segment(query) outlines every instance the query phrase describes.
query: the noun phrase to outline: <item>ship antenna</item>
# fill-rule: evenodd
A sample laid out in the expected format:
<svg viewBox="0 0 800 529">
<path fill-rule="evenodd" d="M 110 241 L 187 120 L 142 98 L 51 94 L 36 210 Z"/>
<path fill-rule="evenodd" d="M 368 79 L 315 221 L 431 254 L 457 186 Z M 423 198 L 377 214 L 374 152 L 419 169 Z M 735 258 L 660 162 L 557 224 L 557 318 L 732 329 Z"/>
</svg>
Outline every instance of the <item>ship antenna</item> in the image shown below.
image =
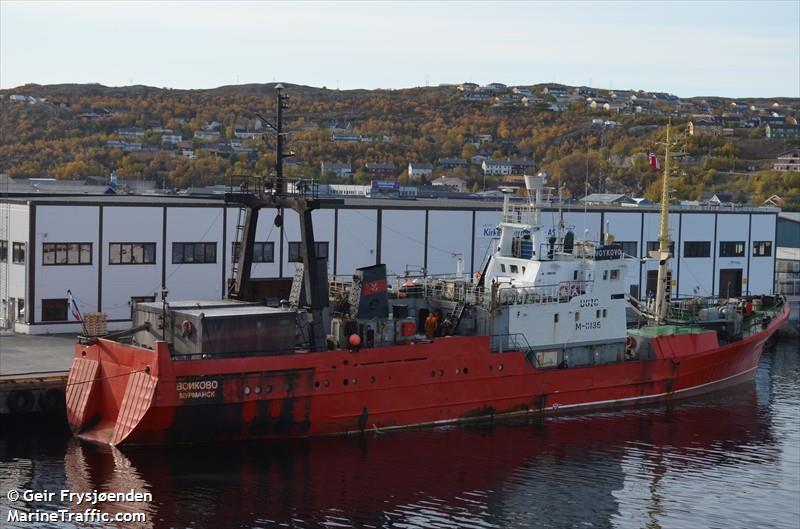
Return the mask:
<svg viewBox="0 0 800 529">
<path fill-rule="evenodd" d="M 660 226 L 658 260 L 658 267 L 657 288 L 655 304 L 655 315 L 658 323 L 665 322 L 668 302 L 669 276 L 668 262 L 670 258 L 670 249 L 671 241 L 669 235 L 669 200 L 670 152 L 670 140 L 671 118 L 667 126 L 665 152 L 665 156 L 660 209 Z"/>
</svg>

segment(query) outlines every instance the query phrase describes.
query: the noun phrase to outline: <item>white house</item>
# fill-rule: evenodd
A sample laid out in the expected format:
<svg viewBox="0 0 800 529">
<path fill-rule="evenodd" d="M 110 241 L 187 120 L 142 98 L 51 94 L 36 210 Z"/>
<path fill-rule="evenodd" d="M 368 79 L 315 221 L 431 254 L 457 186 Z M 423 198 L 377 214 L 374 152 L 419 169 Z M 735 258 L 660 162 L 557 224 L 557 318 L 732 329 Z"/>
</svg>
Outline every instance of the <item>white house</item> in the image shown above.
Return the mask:
<svg viewBox="0 0 800 529">
<path fill-rule="evenodd" d="M 336 177 L 342 179 L 349 177 L 352 173 L 352 169 L 351 164 L 347 163 L 325 162 L 321 162 L 321 175 L 330 174 Z"/>
<path fill-rule="evenodd" d="M 161 140 L 162 144 L 177 144 L 182 141 L 182 137 L 181 133 L 177 132 L 169 131 L 164 131 L 161 136 Z"/>
<path fill-rule="evenodd" d="M 425 163 L 415 163 L 409 162 L 408 167 L 408 172 L 409 180 L 414 182 L 418 181 L 423 178 L 428 179 L 431 177 L 433 168 L 431 164 Z"/>
<path fill-rule="evenodd" d="M 482 164 L 483 173 L 487 176 L 504 176 L 512 174 L 513 168 L 512 162 L 509 160 L 484 160 Z"/>
</svg>

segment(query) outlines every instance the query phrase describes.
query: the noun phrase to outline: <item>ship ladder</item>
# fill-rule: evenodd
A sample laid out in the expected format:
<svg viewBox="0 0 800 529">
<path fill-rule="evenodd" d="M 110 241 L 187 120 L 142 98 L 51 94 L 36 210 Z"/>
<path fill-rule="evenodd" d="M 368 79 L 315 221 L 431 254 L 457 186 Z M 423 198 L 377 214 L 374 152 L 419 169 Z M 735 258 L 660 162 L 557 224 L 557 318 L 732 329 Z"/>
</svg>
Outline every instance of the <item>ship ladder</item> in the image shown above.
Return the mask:
<svg viewBox="0 0 800 529">
<path fill-rule="evenodd" d="M 240 207 L 237 218 L 233 244 L 233 248 L 231 272 L 232 281 L 231 282 L 228 289 L 228 293 L 229 297 L 233 294 L 236 287 L 236 281 L 240 258 L 243 250 L 241 246 L 242 242 L 244 225 L 244 220 L 246 217 L 246 212 L 244 207 Z"/>
<path fill-rule="evenodd" d="M 450 332 L 455 332 L 462 317 L 466 307 L 466 302 L 462 300 L 458 302 L 451 313 L 449 314 L 447 319 L 451 321 L 451 327 Z"/>
</svg>

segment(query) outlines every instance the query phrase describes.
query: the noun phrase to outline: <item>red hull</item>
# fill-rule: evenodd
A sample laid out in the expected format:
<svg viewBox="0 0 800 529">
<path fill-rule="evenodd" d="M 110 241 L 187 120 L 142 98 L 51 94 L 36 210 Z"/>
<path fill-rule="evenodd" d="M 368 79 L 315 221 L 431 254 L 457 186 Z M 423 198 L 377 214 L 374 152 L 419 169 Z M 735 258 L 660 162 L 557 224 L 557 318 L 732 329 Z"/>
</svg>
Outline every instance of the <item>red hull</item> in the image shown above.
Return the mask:
<svg viewBox="0 0 800 529">
<path fill-rule="evenodd" d="M 516 414 L 541 414 L 629 406 L 707 393 L 753 376 L 767 339 L 789 318 L 787 306 L 761 333 L 721 347 L 714 332 L 666 336 L 653 339 L 655 359 L 567 369 L 536 369 L 521 352 L 490 353 L 488 337 L 453 337 L 437 339 L 433 343 L 365 349 L 357 353 L 338 351 L 288 355 L 196 360 L 171 360 L 166 343 L 159 343 L 154 351 L 103 340 L 77 347 L 67 390 L 68 421 L 77 436 L 100 443 L 152 444 L 183 443 L 264 438 L 289 438 L 443 423 Z"/>
</svg>

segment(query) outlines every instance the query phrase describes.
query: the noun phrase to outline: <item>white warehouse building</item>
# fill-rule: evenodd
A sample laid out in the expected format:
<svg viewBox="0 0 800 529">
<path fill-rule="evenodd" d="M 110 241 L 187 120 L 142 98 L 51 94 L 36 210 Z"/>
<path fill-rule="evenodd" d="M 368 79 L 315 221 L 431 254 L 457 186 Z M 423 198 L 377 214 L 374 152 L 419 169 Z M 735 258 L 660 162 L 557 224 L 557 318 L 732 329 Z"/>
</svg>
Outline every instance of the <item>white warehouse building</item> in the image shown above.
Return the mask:
<svg viewBox="0 0 800 529">
<path fill-rule="evenodd" d="M 217 199 L 129 196 L 35 196 L 5 197 L 0 203 L 0 319 L 13 321 L 16 332 L 36 334 L 80 331 L 67 305 L 69 289 L 81 312 L 106 312 L 111 330 L 129 327 L 133 302 L 159 299 L 162 288 L 168 289 L 168 300 L 218 299 L 224 296 L 232 268 L 233 242 L 240 210 Z M 314 212 L 315 239 L 328 257 L 329 275 L 351 275 L 356 268 L 384 262 L 390 274 L 402 275 L 406 270 L 436 274 L 455 273 L 460 259 L 465 273 L 478 272 L 494 238 L 501 215 L 501 203 L 466 200 L 403 200 L 346 198 L 343 204 Z M 673 296 L 759 294 L 773 293 L 774 284 L 777 208 L 678 208 L 671 210 L 670 227 L 677 255 L 672 265 Z M 643 297 L 655 289 L 656 262 L 642 260 L 658 239 L 659 215 L 656 207 L 592 207 L 564 210 L 564 219 L 578 237 L 600 241 L 607 229 L 630 257 L 626 278 L 632 295 Z M 275 211 L 262 210 L 258 221 L 253 278 L 292 278 L 298 254 L 299 224 L 296 213 L 287 210 L 282 227 L 274 227 Z M 546 210 L 542 215 L 545 226 L 552 227 L 558 223 L 558 211 Z"/>
</svg>

